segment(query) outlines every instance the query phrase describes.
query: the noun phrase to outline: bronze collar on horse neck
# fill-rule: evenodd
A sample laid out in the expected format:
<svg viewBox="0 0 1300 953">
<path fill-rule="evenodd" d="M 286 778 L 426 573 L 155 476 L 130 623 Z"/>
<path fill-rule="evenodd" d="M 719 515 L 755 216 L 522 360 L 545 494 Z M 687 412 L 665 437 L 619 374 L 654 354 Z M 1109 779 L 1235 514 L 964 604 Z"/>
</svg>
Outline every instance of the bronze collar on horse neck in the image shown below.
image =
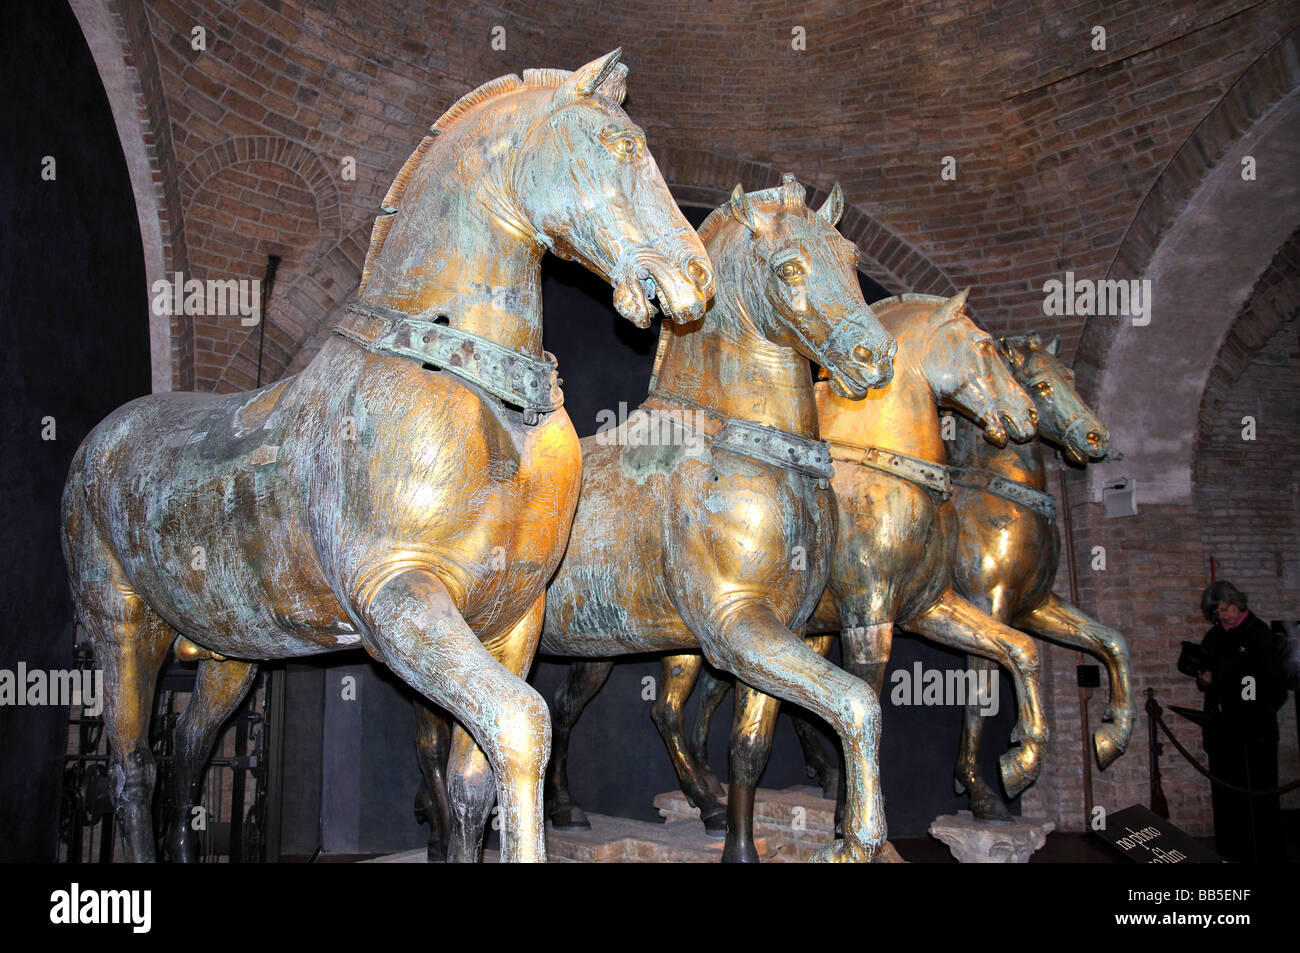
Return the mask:
<svg viewBox="0 0 1300 953">
<path fill-rule="evenodd" d="M 939 504 L 947 501 L 951 495 L 951 481 L 949 475 L 949 468 L 945 465 L 874 446 L 862 446 L 837 439 L 830 442 L 832 456 L 839 460 L 853 463 L 893 475 L 926 490 Z"/>
<path fill-rule="evenodd" d="M 953 466 L 948 468 L 953 484 L 986 492 L 1027 508 L 1050 522 L 1055 522 L 1057 513 L 1055 499 L 1048 493 L 1040 491 L 982 468 Z"/>
<path fill-rule="evenodd" d="M 556 358 L 546 351 L 542 360 L 476 335 L 437 322 L 442 315 L 435 310 L 414 315 L 383 306 L 354 304 L 349 306 L 341 324 L 333 329 L 335 333 L 373 352 L 408 359 L 455 375 L 481 388 L 511 406 L 522 409 L 525 424 L 536 424 L 543 415 L 559 409 L 564 402 L 556 372 Z"/>
<path fill-rule="evenodd" d="M 830 448 L 826 441 L 798 435 L 775 427 L 721 415 L 681 396 L 653 389 L 643 405 L 644 410 L 671 418 L 685 427 L 700 433 L 717 448 L 754 459 L 816 479 L 822 489 L 828 486 L 832 474 Z M 690 413 L 681 416 L 679 408 L 688 408 Z"/>
</svg>

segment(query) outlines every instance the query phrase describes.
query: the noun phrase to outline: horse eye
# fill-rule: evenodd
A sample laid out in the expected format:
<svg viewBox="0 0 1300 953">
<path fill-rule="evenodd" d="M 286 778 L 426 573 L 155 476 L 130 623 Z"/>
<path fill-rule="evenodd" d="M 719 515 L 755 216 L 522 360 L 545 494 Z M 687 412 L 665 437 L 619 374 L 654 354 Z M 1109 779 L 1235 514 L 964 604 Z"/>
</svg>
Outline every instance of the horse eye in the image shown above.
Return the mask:
<svg viewBox="0 0 1300 953">
<path fill-rule="evenodd" d="M 784 280 L 791 281 L 796 279 L 803 275 L 804 271 L 801 265 L 796 261 L 787 261 L 778 266 L 777 271 L 778 275 Z"/>
<path fill-rule="evenodd" d="M 1051 385 L 1047 382 L 1039 382 L 1035 387 L 1038 393 L 1046 395 L 1051 392 Z"/>
<path fill-rule="evenodd" d="M 640 143 L 635 137 L 622 137 L 615 141 L 614 148 L 617 155 L 622 158 L 634 158 L 640 153 Z"/>
</svg>

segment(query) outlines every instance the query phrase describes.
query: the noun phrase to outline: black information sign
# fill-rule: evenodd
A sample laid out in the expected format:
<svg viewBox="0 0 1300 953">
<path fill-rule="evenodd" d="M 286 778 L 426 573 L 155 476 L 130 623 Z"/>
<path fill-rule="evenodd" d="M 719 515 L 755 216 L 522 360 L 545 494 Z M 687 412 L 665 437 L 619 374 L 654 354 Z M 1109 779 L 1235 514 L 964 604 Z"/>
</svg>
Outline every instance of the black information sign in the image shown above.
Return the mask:
<svg viewBox="0 0 1300 953">
<path fill-rule="evenodd" d="M 1104 829 L 1093 832 L 1132 861 L 1141 864 L 1208 863 L 1223 863 L 1222 859 L 1198 841 L 1143 806 L 1137 805 L 1106 815 Z"/>
</svg>

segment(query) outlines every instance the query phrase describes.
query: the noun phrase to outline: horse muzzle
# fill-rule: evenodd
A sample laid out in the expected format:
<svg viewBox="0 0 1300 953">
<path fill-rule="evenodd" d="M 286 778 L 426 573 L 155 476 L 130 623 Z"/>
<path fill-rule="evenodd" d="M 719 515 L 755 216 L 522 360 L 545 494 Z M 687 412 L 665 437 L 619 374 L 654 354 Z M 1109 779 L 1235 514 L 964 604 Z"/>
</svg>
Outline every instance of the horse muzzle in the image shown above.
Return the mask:
<svg viewBox="0 0 1300 953">
<path fill-rule="evenodd" d="M 648 327 L 654 310 L 651 300 L 655 300 L 666 317 L 678 324 L 690 324 L 702 318 L 714 293 L 715 284 L 712 266 L 701 244 L 697 249 L 690 249 L 676 258 L 670 259 L 653 249 L 642 246 L 624 255 L 611 274 L 611 282 L 614 288 L 614 304 L 619 313 L 639 327 Z"/>
</svg>

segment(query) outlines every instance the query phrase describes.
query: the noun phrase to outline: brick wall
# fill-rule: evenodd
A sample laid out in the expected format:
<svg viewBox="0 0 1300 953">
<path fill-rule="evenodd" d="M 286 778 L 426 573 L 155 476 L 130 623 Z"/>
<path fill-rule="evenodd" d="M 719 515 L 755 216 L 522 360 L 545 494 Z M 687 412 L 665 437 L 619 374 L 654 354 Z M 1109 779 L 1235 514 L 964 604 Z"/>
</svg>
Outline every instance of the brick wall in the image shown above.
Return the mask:
<svg viewBox="0 0 1300 953">
<path fill-rule="evenodd" d="M 382 194 L 426 125 L 465 90 L 489 78 L 537 64 L 573 67 L 619 44 L 632 68 L 627 109 L 646 128 L 653 150 L 677 150 L 676 181 L 701 185 L 722 166 L 752 163 L 797 174 L 823 188 L 838 178 L 863 221 L 858 237 L 872 263 L 866 270 L 892 291 L 973 287 L 972 310 L 994 331 L 1060 330 L 1069 360 L 1082 332 L 1082 318 L 1061 318 L 1052 329 L 1041 318 L 1041 282 L 1066 270 L 1100 277 L 1107 272 L 1142 201 L 1179 148 L 1250 65 L 1276 45 L 1294 17 L 1285 0 L 1211 2 L 1053 4 L 943 0 L 923 4 L 814 2 L 797 8 L 769 0 L 738 8 L 680 3 L 646 5 L 494 3 L 250 3 L 153 0 L 146 4 L 150 36 L 136 42 L 141 55 L 154 59 L 162 93 L 149 108 L 166 116 L 177 169 L 228 139 L 269 135 L 316 153 L 339 191 L 340 227 L 326 245 L 368 225 Z M 292 350 L 310 341 L 324 316 L 351 290 L 344 285 L 311 300 L 324 309 L 304 316 L 312 327 L 283 328 Z M 187 224 L 218 217 L 219 209 L 163 168 L 164 188 L 181 191 Z M 358 162 L 355 182 L 338 175 L 343 155 Z M 945 155 L 958 163 L 955 182 L 939 177 Z M 1095 25 L 1107 27 L 1107 49 L 1091 49 Z M 190 47 L 195 26 L 206 29 L 207 51 Z M 197 386 L 216 387 L 210 362 Z M 505 50 L 491 46 L 496 27 L 504 29 Z M 116 0 L 135 20 L 138 5 Z"/>
</svg>

